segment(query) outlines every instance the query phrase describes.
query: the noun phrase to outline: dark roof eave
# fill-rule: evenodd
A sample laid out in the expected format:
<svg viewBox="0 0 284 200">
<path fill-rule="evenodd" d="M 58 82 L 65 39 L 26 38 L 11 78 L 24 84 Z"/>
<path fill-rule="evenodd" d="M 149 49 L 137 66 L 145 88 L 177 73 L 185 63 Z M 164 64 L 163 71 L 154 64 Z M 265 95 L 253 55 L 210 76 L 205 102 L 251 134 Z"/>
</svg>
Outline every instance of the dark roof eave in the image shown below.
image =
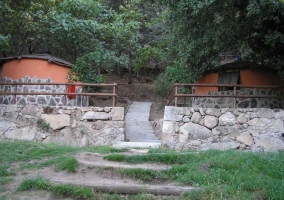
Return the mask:
<svg viewBox="0 0 284 200">
<path fill-rule="evenodd" d="M 54 64 L 60 65 L 71 68 L 73 65 L 73 64 L 66 61 L 60 58 L 58 58 L 49 54 L 32 54 L 30 55 L 22 55 L 13 57 L 1 58 L 0 59 L 0 63 L 4 63 L 11 60 L 27 58 L 30 59 L 38 59 L 45 60 L 51 63 L 56 63 Z"/>
<path fill-rule="evenodd" d="M 227 63 L 223 65 L 221 65 L 213 69 L 212 69 L 205 71 L 203 75 L 211 73 L 216 73 L 230 71 L 235 71 L 245 69 L 259 69 L 273 71 L 278 71 L 272 68 L 267 66 L 254 63 L 246 61 L 234 61 L 236 62 Z"/>
</svg>

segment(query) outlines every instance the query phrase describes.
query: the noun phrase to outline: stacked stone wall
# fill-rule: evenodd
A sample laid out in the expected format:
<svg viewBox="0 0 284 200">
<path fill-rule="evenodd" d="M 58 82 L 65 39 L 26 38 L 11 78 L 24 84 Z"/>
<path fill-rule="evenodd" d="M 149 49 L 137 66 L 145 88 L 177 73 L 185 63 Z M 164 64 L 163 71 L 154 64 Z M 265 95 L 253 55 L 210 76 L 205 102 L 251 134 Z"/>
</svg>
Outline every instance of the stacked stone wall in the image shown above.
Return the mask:
<svg viewBox="0 0 284 200">
<path fill-rule="evenodd" d="M 125 137 L 124 112 L 124 107 L 82 107 L 60 106 L 52 107 L 40 105 L 10 105 L 0 104 L 0 139 L 5 140 L 22 140 L 39 142 L 44 143 L 56 143 L 62 145 L 76 146 L 77 147 L 103 145 L 109 145 L 124 141 Z"/>
<path fill-rule="evenodd" d="M 74 99 L 69 98 L 64 95 L 7 95 L 0 95 L 0 104 L 4 104 L 9 105 L 13 104 L 20 105 L 38 105 L 59 106 L 88 106 L 88 101 L 87 97 L 76 95 Z M 33 92 L 42 93 L 46 92 L 63 93 L 67 91 L 65 85 L 16 85 L 18 86 L 12 85 L 0 85 L 0 92 Z M 31 78 L 28 76 L 26 76 L 17 80 L 13 80 L 9 78 L 5 77 L 1 79 L 1 82 L 6 83 L 54 83 L 54 81 L 49 78 L 47 79 L 40 79 L 36 77 Z M 80 93 L 82 91 L 80 88 L 76 88 L 76 93 Z"/>
<path fill-rule="evenodd" d="M 263 89 L 259 88 L 253 89 L 242 88 L 238 90 L 235 92 L 239 95 L 250 95 L 253 97 L 251 98 L 237 98 L 236 101 L 236 107 L 239 108 L 263 108 L 280 109 L 284 108 L 284 98 L 253 98 L 254 95 L 258 95 L 273 96 L 271 95 L 279 96 L 283 95 L 281 91 L 277 91 L 268 89 Z M 234 99 L 232 98 L 216 97 L 215 98 L 211 97 L 199 97 L 197 98 L 192 98 L 191 102 L 191 106 L 193 107 L 214 108 L 218 109 L 221 108 L 233 108 L 234 104 Z M 235 91 L 231 90 L 230 90 L 225 91 L 213 92 L 208 92 L 209 95 L 233 95 Z"/>
<path fill-rule="evenodd" d="M 217 149 L 222 150 L 233 149 L 250 150 L 257 151 L 261 150 L 274 151 L 284 151 L 284 110 L 263 108 L 237 109 L 232 109 L 226 108 L 222 109 L 206 108 L 178 107 L 166 106 L 165 109 L 164 118 L 161 137 L 164 147 L 174 148 L 180 150 L 188 149 L 195 150 Z"/>
</svg>

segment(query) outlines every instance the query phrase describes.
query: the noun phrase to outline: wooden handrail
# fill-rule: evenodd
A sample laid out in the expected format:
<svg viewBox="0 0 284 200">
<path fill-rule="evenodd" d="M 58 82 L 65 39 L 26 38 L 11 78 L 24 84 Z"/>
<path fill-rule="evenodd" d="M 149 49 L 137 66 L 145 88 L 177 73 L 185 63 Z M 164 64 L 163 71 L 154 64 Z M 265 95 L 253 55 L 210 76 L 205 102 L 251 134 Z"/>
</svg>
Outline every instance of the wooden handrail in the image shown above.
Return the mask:
<svg viewBox="0 0 284 200">
<path fill-rule="evenodd" d="M 171 105 L 170 104 L 174 98 L 175 100 L 175 106 L 177 106 L 177 102 L 178 98 L 183 97 L 210 97 L 214 98 L 221 97 L 234 98 L 234 108 L 236 108 L 236 98 L 284 98 L 284 96 L 282 95 L 241 95 L 237 94 L 236 89 L 237 88 L 254 88 L 275 89 L 284 89 L 284 85 L 277 85 L 273 86 L 263 85 L 248 85 L 228 84 L 185 84 L 175 83 L 172 87 L 168 94 L 167 99 L 167 105 Z M 197 94 L 191 93 L 193 94 L 188 94 L 178 93 L 178 87 L 182 87 L 180 86 L 191 88 L 189 89 L 200 87 L 232 87 L 234 88 L 233 93 L 233 95 L 212 94 Z M 173 96 L 170 95 L 174 92 Z"/>
<path fill-rule="evenodd" d="M 117 83 L 105 84 L 100 84 L 80 83 L 37 83 L 31 82 L 33 83 L 25 82 L 17 83 L 13 82 L 13 83 L 4 82 L 0 82 L 0 85 L 8 85 L 15 86 L 17 89 L 17 86 L 22 85 L 49 85 L 68 86 L 74 85 L 76 86 L 80 86 L 99 87 L 108 87 L 112 86 L 113 88 L 113 92 L 111 93 L 85 93 L 87 92 L 81 93 L 61 92 L 1 92 L 0 90 L 0 95 L 46 95 L 68 95 L 87 96 L 106 96 L 111 97 L 113 98 L 112 105 L 114 108 L 116 104 L 117 94 Z"/>
</svg>

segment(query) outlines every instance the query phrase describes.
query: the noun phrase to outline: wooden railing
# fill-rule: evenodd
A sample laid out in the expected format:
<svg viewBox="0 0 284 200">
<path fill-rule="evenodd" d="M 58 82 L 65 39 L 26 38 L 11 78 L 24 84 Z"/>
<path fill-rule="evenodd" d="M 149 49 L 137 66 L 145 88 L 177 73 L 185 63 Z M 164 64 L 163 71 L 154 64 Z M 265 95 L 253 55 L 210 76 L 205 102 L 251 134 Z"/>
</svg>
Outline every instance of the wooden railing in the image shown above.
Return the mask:
<svg viewBox="0 0 284 200">
<path fill-rule="evenodd" d="M 167 96 L 167 105 L 171 105 L 170 104 L 174 99 L 174 104 L 177 108 L 178 100 L 178 98 L 183 97 L 207 97 L 218 98 L 216 97 L 232 98 L 234 99 L 233 103 L 233 107 L 236 108 L 236 99 L 239 98 L 284 98 L 284 96 L 282 95 L 252 95 L 246 94 L 248 95 L 243 95 L 237 94 L 237 88 L 260 88 L 265 89 L 282 90 L 284 89 L 284 85 L 268 86 L 252 85 L 248 85 L 228 84 L 183 84 L 175 83 L 172 87 Z M 195 94 L 194 90 L 198 87 L 227 87 L 234 88 L 233 91 L 233 95 L 212 94 Z M 179 93 L 179 89 L 180 87 L 187 88 L 188 91 L 191 91 L 191 93 Z"/>
<path fill-rule="evenodd" d="M 71 95 L 80 96 L 101 96 L 112 97 L 112 105 L 114 108 L 116 104 L 117 94 L 117 85 L 116 83 L 106 84 L 96 84 L 76 83 L 29 83 L 25 82 L 21 83 L 16 83 L 0 82 L 0 86 L 3 85 L 13 86 L 15 87 L 14 91 L 17 91 L 17 87 L 20 85 L 48 85 L 65 86 L 65 92 L 4 92 L 0 91 L 0 95 L 14 95 L 15 97 L 14 99 L 16 100 L 16 96 L 19 95 L 65 95 L 65 99 L 67 99 L 67 96 Z M 82 92 L 78 93 L 74 92 L 68 92 L 67 89 L 70 86 L 78 86 L 82 87 L 83 86 L 92 88 L 93 87 L 112 87 L 112 93 L 94 93 Z"/>
</svg>

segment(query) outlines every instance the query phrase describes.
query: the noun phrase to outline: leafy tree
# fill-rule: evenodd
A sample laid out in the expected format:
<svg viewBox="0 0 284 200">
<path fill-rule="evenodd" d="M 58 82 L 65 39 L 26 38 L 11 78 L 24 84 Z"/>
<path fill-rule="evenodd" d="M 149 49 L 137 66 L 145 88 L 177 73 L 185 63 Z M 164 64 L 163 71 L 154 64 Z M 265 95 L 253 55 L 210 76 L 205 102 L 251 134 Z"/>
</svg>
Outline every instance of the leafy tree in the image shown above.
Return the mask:
<svg viewBox="0 0 284 200">
<path fill-rule="evenodd" d="M 213 68 L 219 64 L 220 58 L 220 53 L 228 53 L 239 54 L 243 60 L 250 61 L 270 66 L 278 69 L 281 74 L 283 73 L 284 61 L 283 52 L 284 54 L 284 34 L 284 5 L 278 1 L 253 0 L 232 0 L 228 1 L 214 0 L 180 0 L 176 1 L 168 0 L 159 1 L 168 6 L 167 24 L 170 29 L 169 34 L 165 37 L 169 38 L 168 43 L 170 50 L 168 57 L 175 58 L 174 63 L 170 66 L 183 71 L 177 74 L 177 70 L 170 69 L 169 71 L 174 76 L 185 73 L 190 73 L 190 78 L 187 82 L 192 82 L 202 74 L 207 69 Z"/>
</svg>

